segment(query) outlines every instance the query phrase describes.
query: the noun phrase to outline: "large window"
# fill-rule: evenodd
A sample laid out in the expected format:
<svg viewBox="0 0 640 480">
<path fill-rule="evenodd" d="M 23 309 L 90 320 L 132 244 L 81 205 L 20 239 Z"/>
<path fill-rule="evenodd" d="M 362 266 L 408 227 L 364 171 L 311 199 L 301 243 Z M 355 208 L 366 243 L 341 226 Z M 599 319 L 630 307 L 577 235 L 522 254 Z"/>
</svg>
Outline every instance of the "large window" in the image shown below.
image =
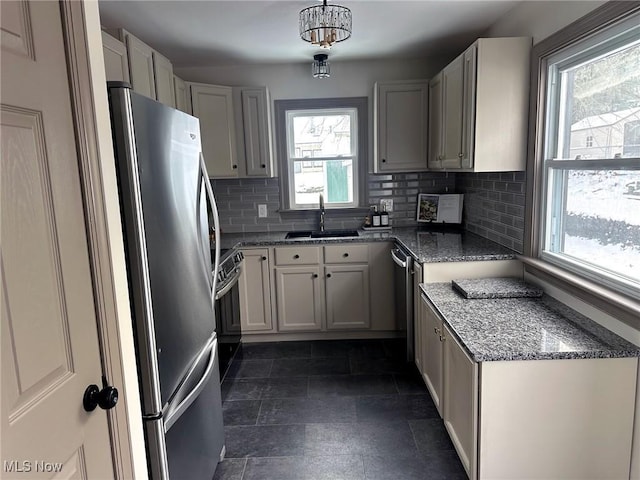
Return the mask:
<svg viewBox="0 0 640 480">
<path fill-rule="evenodd" d="M 295 215 L 305 215 L 304 210 L 318 209 L 320 193 L 327 209 L 334 209 L 334 213 L 353 214 L 353 208 L 366 207 L 366 198 L 368 106 L 368 99 L 364 97 L 346 97 L 342 98 L 331 98 L 280 100 L 274 101 L 279 164 L 279 172 L 282 212 L 289 212 Z"/>
<path fill-rule="evenodd" d="M 539 196 L 540 223 L 537 254 L 540 258 L 598 283 L 635 296 L 640 293 L 640 17 L 636 15 L 578 42 L 570 43 L 546 57 L 543 85 L 547 87 L 540 99 L 545 102 L 544 131 L 542 137 L 541 174 L 543 194 Z"/>
<path fill-rule="evenodd" d="M 319 193 L 323 195 L 326 207 L 357 207 L 358 189 L 358 177 L 357 173 L 358 162 L 357 139 L 357 110 L 353 108 L 336 109 L 292 110 L 286 111 L 287 161 L 289 184 L 289 204 L 292 209 L 308 209 L 319 203 Z"/>
</svg>

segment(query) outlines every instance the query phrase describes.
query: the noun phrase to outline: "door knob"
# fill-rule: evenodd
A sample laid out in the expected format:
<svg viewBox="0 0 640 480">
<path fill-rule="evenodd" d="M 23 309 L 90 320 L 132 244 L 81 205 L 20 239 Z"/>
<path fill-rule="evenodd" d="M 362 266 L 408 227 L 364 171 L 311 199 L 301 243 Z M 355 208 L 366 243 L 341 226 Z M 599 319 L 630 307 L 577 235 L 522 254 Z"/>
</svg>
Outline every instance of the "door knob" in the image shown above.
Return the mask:
<svg viewBox="0 0 640 480">
<path fill-rule="evenodd" d="M 117 388 L 114 387 L 107 384 L 106 377 L 103 376 L 103 387 L 101 391 L 97 385 L 93 384 L 89 385 L 86 389 L 83 396 L 83 406 L 86 412 L 91 412 L 98 406 L 104 410 L 109 410 L 116 406 L 119 396 Z"/>
</svg>

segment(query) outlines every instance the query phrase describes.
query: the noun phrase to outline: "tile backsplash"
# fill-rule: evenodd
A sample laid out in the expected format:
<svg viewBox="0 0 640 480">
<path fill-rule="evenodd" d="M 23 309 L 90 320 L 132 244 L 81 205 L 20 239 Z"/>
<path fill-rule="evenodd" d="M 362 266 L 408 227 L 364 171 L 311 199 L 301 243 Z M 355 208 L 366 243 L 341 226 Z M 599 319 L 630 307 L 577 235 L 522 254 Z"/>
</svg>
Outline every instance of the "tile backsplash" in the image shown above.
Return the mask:
<svg viewBox="0 0 640 480">
<path fill-rule="evenodd" d="M 465 229 L 519 252 L 523 252 L 525 198 L 525 172 L 503 172 L 499 173 L 458 173 L 456 179 L 456 192 L 465 194 L 463 220 Z"/>
<path fill-rule="evenodd" d="M 278 177 L 265 179 L 213 179 L 212 184 L 218 205 L 221 227 L 224 232 L 233 233 L 267 231 L 312 230 L 318 228 L 318 215 L 317 211 L 295 212 L 280 212 L 280 190 Z M 393 210 L 390 214 L 390 223 L 395 226 L 404 226 L 417 225 L 416 218 L 417 193 L 443 193 L 455 191 L 455 173 L 423 172 L 419 173 L 368 174 L 368 205 L 379 205 L 381 199 L 393 199 Z M 363 224 L 365 213 L 354 214 L 333 212 L 329 209 L 326 214 L 326 228 L 357 228 Z M 258 218 L 258 204 L 267 204 L 267 218 Z"/>
<path fill-rule="evenodd" d="M 381 199 L 393 199 L 393 210 L 390 214 L 390 223 L 395 226 L 415 226 L 417 193 L 465 193 L 463 220 L 465 229 L 519 252 L 523 251 L 525 186 L 525 172 L 477 173 L 431 172 L 416 173 L 368 174 L 368 205 L 379 205 Z M 273 231 L 308 230 L 318 229 L 318 211 L 280 212 L 280 191 L 278 178 L 256 179 L 216 179 L 212 183 L 218 204 L 222 231 L 230 233 Z M 365 214 L 339 213 L 328 209 L 325 221 L 327 229 L 338 228 L 351 229 L 362 226 Z M 267 218 L 258 218 L 258 204 L 267 204 Z"/>
</svg>

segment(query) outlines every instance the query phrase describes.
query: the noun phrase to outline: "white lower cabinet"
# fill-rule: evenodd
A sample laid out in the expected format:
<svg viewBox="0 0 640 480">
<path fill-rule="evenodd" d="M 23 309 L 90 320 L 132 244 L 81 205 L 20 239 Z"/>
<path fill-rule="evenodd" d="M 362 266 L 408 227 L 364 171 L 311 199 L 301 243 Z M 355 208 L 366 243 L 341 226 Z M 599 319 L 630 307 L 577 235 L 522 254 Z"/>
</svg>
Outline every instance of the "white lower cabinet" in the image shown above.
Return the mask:
<svg viewBox="0 0 640 480">
<path fill-rule="evenodd" d="M 331 332 L 390 332 L 396 330 L 393 289 L 389 284 L 393 269 L 390 253 L 392 242 L 376 242 L 372 243 L 341 243 L 322 246 L 314 245 L 292 245 L 272 247 L 242 248 L 244 255 L 243 271 L 239 281 L 240 308 L 242 332 L 253 336 L 261 334 Z"/>
<path fill-rule="evenodd" d="M 424 299 L 420 301 L 421 310 L 420 315 L 422 337 L 420 343 L 422 347 L 421 355 L 422 359 L 422 377 L 431 395 L 438 412 L 443 416 L 442 394 L 443 390 L 443 344 L 444 336 L 442 320 L 438 316 L 427 303 Z"/>
<path fill-rule="evenodd" d="M 325 281 L 327 329 L 365 329 L 370 327 L 369 296 L 369 267 L 365 264 L 352 264 L 348 265 L 325 265 Z"/>
<path fill-rule="evenodd" d="M 321 331 L 323 326 L 323 280 L 321 276 L 321 267 L 317 265 L 299 266 L 275 267 L 275 273 L 277 300 L 278 330 L 283 332 L 288 331 Z"/>
<path fill-rule="evenodd" d="M 444 424 L 465 469 L 470 478 L 476 478 L 476 454 L 478 417 L 477 413 L 478 391 L 478 364 L 470 359 L 464 350 L 456 340 L 448 328 L 444 325 L 441 336 L 442 365 L 441 376 L 442 395 L 438 402 L 442 405 L 441 411 L 443 415 Z"/>
<path fill-rule="evenodd" d="M 638 358 L 611 358 L 474 362 L 426 297 L 421 295 L 421 310 L 416 329 L 421 338 L 415 343 L 422 346 L 421 355 L 416 354 L 416 364 L 421 366 L 421 373 L 444 421 L 447 432 L 470 479 L 505 480 L 530 479 L 625 479 L 630 478 L 630 466 Z"/>
<path fill-rule="evenodd" d="M 268 247 L 259 249 L 243 249 L 244 260 L 242 264 L 242 273 L 239 279 L 239 293 L 241 326 L 243 332 L 254 332 L 258 331 L 269 332 L 273 331 L 272 313 L 270 253 Z"/>
</svg>

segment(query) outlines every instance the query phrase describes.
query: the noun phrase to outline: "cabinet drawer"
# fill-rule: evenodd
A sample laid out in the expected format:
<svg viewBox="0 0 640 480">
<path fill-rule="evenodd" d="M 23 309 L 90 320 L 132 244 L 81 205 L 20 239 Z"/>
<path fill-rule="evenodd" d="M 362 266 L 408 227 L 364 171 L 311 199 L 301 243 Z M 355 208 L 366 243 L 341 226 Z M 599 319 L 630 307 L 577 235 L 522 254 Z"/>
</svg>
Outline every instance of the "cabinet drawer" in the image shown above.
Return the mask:
<svg viewBox="0 0 640 480">
<path fill-rule="evenodd" d="M 368 245 L 364 244 L 342 244 L 340 245 L 329 245 L 324 247 L 325 263 L 368 263 Z"/>
<path fill-rule="evenodd" d="M 303 247 L 293 246 L 291 247 L 277 247 L 274 249 L 275 253 L 275 259 L 276 265 L 301 265 L 320 264 L 320 247 Z"/>
</svg>

